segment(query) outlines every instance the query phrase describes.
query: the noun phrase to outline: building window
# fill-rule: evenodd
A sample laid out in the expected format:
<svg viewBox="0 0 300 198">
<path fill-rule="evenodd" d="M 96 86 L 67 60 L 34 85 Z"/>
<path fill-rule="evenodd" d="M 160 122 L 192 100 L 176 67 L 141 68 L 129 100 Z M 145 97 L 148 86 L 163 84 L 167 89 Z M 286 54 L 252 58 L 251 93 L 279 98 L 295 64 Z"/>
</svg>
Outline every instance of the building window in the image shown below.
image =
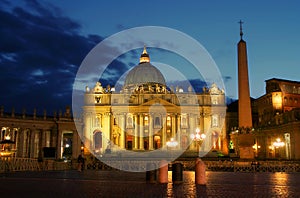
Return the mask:
<svg viewBox="0 0 300 198">
<path fill-rule="evenodd" d="M 167 116 L 167 126 L 171 126 L 171 117 L 169 116 Z"/>
<path fill-rule="evenodd" d="M 96 152 L 99 152 L 102 148 L 102 132 L 98 131 L 94 133 L 94 148 Z"/>
<path fill-rule="evenodd" d="M 132 115 L 129 115 L 127 118 L 127 128 L 133 128 L 133 119 Z"/>
<path fill-rule="evenodd" d="M 287 103 L 287 99 L 288 98 L 284 97 L 284 102 L 285 106 Z"/>
<path fill-rule="evenodd" d="M 214 96 L 212 96 L 212 103 L 213 105 L 217 105 L 218 103 L 218 97 Z"/>
<path fill-rule="evenodd" d="M 94 121 L 94 127 L 101 127 L 101 115 L 99 114 L 97 114 Z"/>
<path fill-rule="evenodd" d="M 155 128 L 160 128 L 161 124 L 160 119 L 160 117 L 155 117 L 154 122 L 155 127 L 154 125 Z"/>
<path fill-rule="evenodd" d="M 51 133 L 50 131 L 46 131 L 45 134 L 45 147 L 50 147 Z"/>
<path fill-rule="evenodd" d="M 101 97 L 98 95 L 96 95 L 95 98 L 95 103 L 98 103 L 96 104 L 101 103 Z"/>
<path fill-rule="evenodd" d="M 147 126 L 149 125 L 149 120 L 148 116 L 145 116 L 144 119 L 144 125 Z"/>
<path fill-rule="evenodd" d="M 181 127 L 183 128 L 187 128 L 188 127 L 187 120 L 188 119 L 186 114 L 182 114 L 181 117 Z"/>
</svg>

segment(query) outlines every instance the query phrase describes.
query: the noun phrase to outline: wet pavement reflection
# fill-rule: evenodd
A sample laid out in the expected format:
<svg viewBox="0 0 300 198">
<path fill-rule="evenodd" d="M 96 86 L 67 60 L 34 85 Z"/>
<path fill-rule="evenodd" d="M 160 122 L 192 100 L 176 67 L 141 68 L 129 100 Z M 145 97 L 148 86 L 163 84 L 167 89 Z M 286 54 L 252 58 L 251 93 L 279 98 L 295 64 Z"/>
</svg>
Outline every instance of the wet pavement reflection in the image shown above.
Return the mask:
<svg viewBox="0 0 300 198">
<path fill-rule="evenodd" d="M 1 197 L 19 197 L 23 196 L 28 197 L 79 197 L 300 197 L 300 189 L 298 184 L 300 183 L 300 173 L 246 173 L 224 172 L 206 172 L 207 176 L 207 186 L 195 185 L 195 176 L 194 172 L 188 171 L 183 172 L 183 182 L 180 184 L 172 184 L 172 172 L 168 171 L 168 184 L 151 184 L 146 182 L 146 173 L 137 173 L 117 171 L 86 171 L 82 172 L 72 171 L 49 171 L 47 172 L 19 172 L 0 174 L 0 187 Z"/>
</svg>

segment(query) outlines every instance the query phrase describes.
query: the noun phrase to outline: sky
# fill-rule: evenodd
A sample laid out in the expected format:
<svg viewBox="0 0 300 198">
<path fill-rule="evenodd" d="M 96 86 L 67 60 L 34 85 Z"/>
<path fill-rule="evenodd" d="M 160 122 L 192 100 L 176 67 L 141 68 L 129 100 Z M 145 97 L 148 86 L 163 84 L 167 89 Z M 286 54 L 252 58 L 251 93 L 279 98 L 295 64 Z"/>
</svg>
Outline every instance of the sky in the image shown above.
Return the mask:
<svg viewBox="0 0 300 198">
<path fill-rule="evenodd" d="M 221 1 L 160 1 L 156 0 L 148 1 L 100 1 L 42 0 L 14 1 L 2 0 L 0 4 L 0 94 L 0 104 L 6 112 L 10 112 L 13 106 L 17 112 L 21 112 L 25 107 L 28 114 L 32 113 L 35 107 L 41 113 L 45 108 L 48 112 L 57 111 L 72 103 L 72 91 L 75 78 L 81 64 L 89 52 L 102 41 L 119 32 L 133 28 L 147 26 L 156 26 L 170 28 L 177 30 L 191 37 L 201 44 L 207 51 L 216 64 L 223 78 L 227 97 L 237 99 L 237 44 L 240 39 L 239 19 L 244 21 L 243 28 L 244 34 L 243 38 L 247 43 L 250 87 L 251 97 L 257 98 L 265 93 L 265 80 L 272 78 L 281 78 L 291 80 L 300 81 L 300 38 L 300 3 L 296 1 Z M 109 65 L 107 73 L 108 79 L 102 79 L 104 85 L 109 83 L 116 82 L 121 75 L 137 64 L 143 45 L 139 48 L 120 56 Z M 149 48 L 149 52 L 152 62 L 161 62 L 179 68 L 176 64 L 185 65 L 186 61 L 179 58 L 168 52 Z M 195 80 L 191 69 L 186 75 L 191 81 Z M 89 83 L 98 80 L 93 78 Z M 116 46 L 114 50 L 120 50 Z M 201 88 L 196 86 L 196 90 Z"/>
</svg>

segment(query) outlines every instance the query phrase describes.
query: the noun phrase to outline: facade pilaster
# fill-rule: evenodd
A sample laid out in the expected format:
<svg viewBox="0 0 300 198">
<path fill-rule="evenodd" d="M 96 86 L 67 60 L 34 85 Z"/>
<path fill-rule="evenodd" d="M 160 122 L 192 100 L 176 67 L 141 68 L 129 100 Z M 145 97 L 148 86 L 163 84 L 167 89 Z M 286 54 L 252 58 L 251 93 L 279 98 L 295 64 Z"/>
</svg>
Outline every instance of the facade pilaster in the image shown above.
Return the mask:
<svg viewBox="0 0 300 198">
<path fill-rule="evenodd" d="M 137 150 L 138 148 L 138 115 L 136 114 L 134 114 L 134 147 L 133 149 Z"/>
<path fill-rule="evenodd" d="M 154 146 L 153 148 L 153 118 L 152 116 L 154 115 L 150 114 L 149 115 L 149 150 L 153 150 Z"/>
<path fill-rule="evenodd" d="M 139 135 L 140 133 L 139 138 L 139 148 L 140 150 L 144 150 L 144 119 L 143 121 L 144 117 L 143 114 L 140 114 L 139 117 Z"/>
</svg>

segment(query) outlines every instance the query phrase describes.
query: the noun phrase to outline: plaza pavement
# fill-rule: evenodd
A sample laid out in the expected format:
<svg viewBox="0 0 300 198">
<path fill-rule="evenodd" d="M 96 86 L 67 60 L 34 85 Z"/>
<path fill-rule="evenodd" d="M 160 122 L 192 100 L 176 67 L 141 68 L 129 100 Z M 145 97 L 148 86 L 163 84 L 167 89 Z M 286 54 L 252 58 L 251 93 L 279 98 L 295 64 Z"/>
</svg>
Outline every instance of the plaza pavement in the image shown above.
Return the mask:
<svg viewBox="0 0 300 198">
<path fill-rule="evenodd" d="M 183 184 L 172 184 L 172 172 L 169 171 L 169 184 L 146 183 L 146 173 L 137 173 L 118 171 L 96 171 L 88 170 L 81 172 L 73 170 L 70 171 L 50 171 L 28 172 L 12 172 L 0 174 L 0 197 L 46 197 L 57 198 L 62 197 L 66 198 L 71 197 L 126 197 L 130 198 L 155 197 L 232 197 L 300 197 L 300 173 L 246 173 L 224 172 L 206 172 L 207 178 L 207 186 L 194 185 L 194 172 L 188 171 L 183 171 Z"/>
</svg>

